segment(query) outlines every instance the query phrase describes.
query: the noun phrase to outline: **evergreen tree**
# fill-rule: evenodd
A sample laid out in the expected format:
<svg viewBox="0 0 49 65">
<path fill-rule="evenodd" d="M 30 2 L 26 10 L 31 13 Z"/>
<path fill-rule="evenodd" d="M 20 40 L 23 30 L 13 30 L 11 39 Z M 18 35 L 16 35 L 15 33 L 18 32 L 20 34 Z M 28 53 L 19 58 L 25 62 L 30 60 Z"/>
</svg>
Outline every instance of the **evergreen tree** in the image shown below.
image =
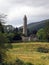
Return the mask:
<svg viewBox="0 0 49 65">
<path fill-rule="evenodd" d="M 47 20 L 45 24 L 45 28 L 44 29 L 46 33 L 46 37 L 48 41 L 49 39 L 49 21 Z"/>
<path fill-rule="evenodd" d="M 4 20 L 5 16 L 1 15 L 0 16 L 0 65 L 4 65 L 2 64 L 4 59 L 4 58 L 6 55 L 6 51 L 8 48 L 6 47 L 11 45 L 7 44 L 8 45 L 4 44 L 8 42 L 8 38 L 6 36 L 4 32 L 4 28 L 2 24 L 3 21 L 4 23 Z"/>
</svg>

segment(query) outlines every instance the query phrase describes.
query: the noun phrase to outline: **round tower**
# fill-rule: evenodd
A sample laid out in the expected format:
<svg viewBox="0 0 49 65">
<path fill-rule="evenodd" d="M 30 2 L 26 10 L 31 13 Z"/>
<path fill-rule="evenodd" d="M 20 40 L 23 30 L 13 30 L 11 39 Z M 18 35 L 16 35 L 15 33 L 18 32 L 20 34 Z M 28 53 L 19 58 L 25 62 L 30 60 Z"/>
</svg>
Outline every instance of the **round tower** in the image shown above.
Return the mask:
<svg viewBox="0 0 49 65">
<path fill-rule="evenodd" d="M 24 19 L 22 20 L 24 20 L 23 27 L 23 33 L 26 37 L 27 35 L 27 19 L 26 15 L 24 15 Z"/>
</svg>

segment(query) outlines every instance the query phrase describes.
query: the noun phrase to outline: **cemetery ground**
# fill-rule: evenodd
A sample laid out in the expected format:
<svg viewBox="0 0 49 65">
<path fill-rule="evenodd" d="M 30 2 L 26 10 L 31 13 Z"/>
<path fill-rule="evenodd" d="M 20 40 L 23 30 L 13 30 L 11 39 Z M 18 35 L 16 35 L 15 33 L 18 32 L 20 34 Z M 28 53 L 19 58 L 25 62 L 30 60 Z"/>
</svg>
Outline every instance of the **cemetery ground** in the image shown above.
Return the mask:
<svg viewBox="0 0 49 65">
<path fill-rule="evenodd" d="M 49 43 L 47 42 L 25 42 L 27 43 L 23 42 L 25 43 L 12 43 L 13 48 L 8 50 L 7 53 L 6 51 L 7 57 L 5 58 L 5 62 L 12 63 L 14 63 L 17 58 L 27 63 L 28 62 L 32 63 L 34 65 L 49 65 Z"/>
</svg>

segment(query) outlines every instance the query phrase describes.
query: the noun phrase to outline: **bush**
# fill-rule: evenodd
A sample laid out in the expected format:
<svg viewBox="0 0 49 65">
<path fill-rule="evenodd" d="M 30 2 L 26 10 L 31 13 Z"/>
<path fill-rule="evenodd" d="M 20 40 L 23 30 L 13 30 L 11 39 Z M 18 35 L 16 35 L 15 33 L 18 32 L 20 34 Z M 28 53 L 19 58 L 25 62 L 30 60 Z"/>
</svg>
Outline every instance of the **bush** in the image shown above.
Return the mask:
<svg viewBox="0 0 49 65">
<path fill-rule="evenodd" d="M 31 63 L 30 63 L 26 63 L 26 65 L 35 65 Z"/>
<path fill-rule="evenodd" d="M 24 65 L 24 62 L 22 60 L 18 59 L 16 61 L 16 65 Z"/>
<path fill-rule="evenodd" d="M 46 36 L 45 30 L 43 29 L 39 29 L 37 33 L 37 37 L 39 38 L 39 41 L 47 41 Z"/>
<path fill-rule="evenodd" d="M 21 60 L 19 59 L 16 60 L 16 65 L 35 65 L 31 63 L 30 62 L 26 63 L 25 63 Z"/>
<path fill-rule="evenodd" d="M 0 33 L 0 44 L 5 43 L 9 42 L 8 41 L 8 39 L 4 33 Z"/>
<path fill-rule="evenodd" d="M 3 63 L 4 59 L 6 57 L 6 51 L 8 50 L 8 48 L 11 48 L 11 45 L 10 44 L 8 44 L 8 38 L 7 38 L 5 33 L 2 33 L 0 32 L 0 63 Z M 7 44 L 4 44 L 7 43 Z M 9 47 L 10 46 L 10 47 Z M 3 65 L 3 64 L 2 64 Z"/>
<path fill-rule="evenodd" d="M 47 53 L 49 52 L 49 49 L 43 47 L 39 47 L 37 50 L 38 52 Z"/>
</svg>

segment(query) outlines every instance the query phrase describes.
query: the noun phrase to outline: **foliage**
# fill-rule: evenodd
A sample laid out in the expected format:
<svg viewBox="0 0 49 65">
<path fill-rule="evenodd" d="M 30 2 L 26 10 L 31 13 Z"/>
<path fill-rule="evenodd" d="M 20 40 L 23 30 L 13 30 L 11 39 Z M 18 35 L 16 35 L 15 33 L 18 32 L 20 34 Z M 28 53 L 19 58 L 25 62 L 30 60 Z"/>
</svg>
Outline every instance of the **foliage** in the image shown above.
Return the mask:
<svg viewBox="0 0 49 65">
<path fill-rule="evenodd" d="M 14 27 L 13 33 L 16 34 L 19 32 L 17 26 L 15 29 Z"/>
<path fill-rule="evenodd" d="M 0 33 L 0 45 L 4 43 L 7 43 L 8 41 L 8 39 L 4 33 Z"/>
<path fill-rule="evenodd" d="M 45 29 L 46 35 L 46 37 L 49 41 L 49 20 L 47 22 L 46 20 L 44 31 Z"/>
<path fill-rule="evenodd" d="M 29 62 L 25 63 L 25 62 L 19 59 L 16 60 L 16 65 L 35 65 Z"/>
<path fill-rule="evenodd" d="M 28 65 L 35 65 L 29 62 L 25 64 Z"/>
<path fill-rule="evenodd" d="M 14 33 L 8 33 L 10 34 L 6 33 L 7 38 L 9 39 L 9 43 L 12 43 L 13 41 Z"/>
<path fill-rule="evenodd" d="M 28 34 L 26 35 L 29 36 L 33 34 L 35 34 L 35 36 L 37 32 L 37 35 L 40 41 L 47 41 L 47 38 L 49 41 L 49 31 L 48 33 L 49 29 L 49 20 L 44 20 L 40 22 L 39 22 L 32 24 L 34 23 L 28 24 L 27 31 Z M 18 27 L 14 28 L 13 26 L 9 25 L 10 26 L 6 25 L 9 27 L 8 35 L 7 35 L 9 39 L 10 42 L 16 42 L 21 40 L 21 38 L 19 37 L 23 36 L 21 35 L 26 36 L 22 34 L 23 30 L 23 27 L 17 28 Z M 6 26 L 5 25 L 5 27 L 6 27 Z M 11 28 L 11 29 L 10 30 L 10 28 Z M 7 30 L 8 30 L 8 29 L 7 28 Z M 7 32 L 6 31 L 6 33 L 7 33 Z M 15 40 L 15 38 L 16 38 L 16 39 Z M 14 40 L 13 41 L 13 39 L 14 39 Z"/>
<path fill-rule="evenodd" d="M 6 55 L 6 50 L 8 49 L 7 45 L 9 44 L 6 45 L 5 43 L 8 43 L 9 41 L 5 33 L 4 32 L 4 27 L 2 23 L 3 22 L 5 21 L 5 16 L 4 15 L 0 15 L 0 63 L 2 64 L 4 60 L 4 58 Z"/>
<path fill-rule="evenodd" d="M 7 48 L 12 48 L 12 45 L 7 43 L 10 41 L 8 39 L 4 33 L 0 33 L 0 63 L 3 63 L 4 59 L 5 56 L 6 58 L 6 51 L 9 49 Z M 6 43 L 6 44 L 5 45 L 5 43 Z"/>
<path fill-rule="evenodd" d="M 37 35 L 40 41 L 46 41 L 46 34 L 44 29 L 40 29 L 39 31 L 38 29 Z"/>
<path fill-rule="evenodd" d="M 18 59 L 16 61 L 16 65 L 24 65 L 24 62 L 22 60 Z"/>
<path fill-rule="evenodd" d="M 2 14 L 0 14 L 0 32 L 4 33 L 4 28 L 3 24 L 5 23 L 6 15 Z"/>
<path fill-rule="evenodd" d="M 48 40 L 49 42 L 49 21 L 48 19 L 45 23 L 45 27 L 41 29 L 38 30 L 37 35 L 40 41 L 47 41 Z"/>
<path fill-rule="evenodd" d="M 2 23 L 0 21 L 0 32 L 4 33 L 4 29 Z"/>
<path fill-rule="evenodd" d="M 36 50 L 39 52 L 45 53 L 49 53 L 49 49 L 42 47 L 40 47 Z"/>
<path fill-rule="evenodd" d="M 20 34 L 15 34 L 13 38 L 14 43 L 15 42 L 23 40 L 22 39 Z"/>
</svg>

